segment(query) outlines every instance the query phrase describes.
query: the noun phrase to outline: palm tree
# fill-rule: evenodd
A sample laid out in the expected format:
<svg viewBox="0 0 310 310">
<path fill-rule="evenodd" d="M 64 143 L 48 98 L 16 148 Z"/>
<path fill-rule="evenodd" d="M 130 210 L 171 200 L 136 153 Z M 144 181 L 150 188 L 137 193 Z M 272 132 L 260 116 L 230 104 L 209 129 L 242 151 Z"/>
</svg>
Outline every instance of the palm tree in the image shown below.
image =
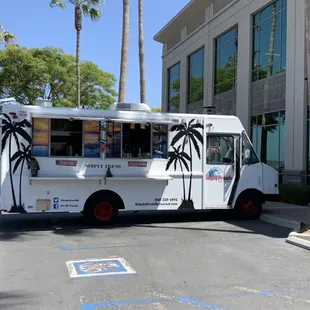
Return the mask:
<svg viewBox="0 0 310 310">
<path fill-rule="evenodd" d="M 144 53 L 144 43 L 143 22 L 143 0 L 138 0 L 138 4 L 139 24 L 139 57 L 140 77 L 140 102 L 142 103 L 146 103 L 145 82 L 145 74 Z"/>
<path fill-rule="evenodd" d="M 125 100 L 126 77 L 127 69 L 128 55 L 129 33 L 129 9 L 130 1 L 128 0 L 123 0 L 123 16 L 122 37 L 122 41 L 121 56 L 120 71 L 119 92 L 118 102 L 124 102 Z"/>
<path fill-rule="evenodd" d="M 183 169 L 183 164 L 187 171 L 189 171 L 189 168 L 187 163 L 186 160 L 190 161 L 190 159 L 189 155 L 184 152 L 185 151 L 180 152 L 181 145 L 180 145 L 176 148 L 173 146 L 172 145 L 173 150 L 172 152 L 168 152 L 168 157 L 169 159 L 166 166 L 166 170 L 168 170 L 172 163 L 174 163 L 174 169 L 175 171 L 177 167 L 177 163 L 179 163 L 182 174 L 183 184 L 183 201 L 186 201 L 185 185 L 185 181 Z"/>
<path fill-rule="evenodd" d="M 173 146 L 183 138 L 182 149 L 184 153 L 185 145 L 188 141 L 189 143 L 189 147 L 190 155 L 189 153 L 190 161 L 190 182 L 189 187 L 188 198 L 187 200 L 190 204 L 191 200 L 192 177 L 192 147 L 194 147 L 196 152 L 199 159 L 201 158 L 200 149 L 197 140 L 202 144 L 203 143 L 203 139 L 202 134 L 196 129 L 203 129 L 203 125 L 198 123 L 194 123 L 195 119 L 192 119 L 188 124 L 188 126 L 186 122 L 184 123 L 172 126 L 171 131 L 176 131 L 178 132 L 174 137 L 171 142 L 171 146 Z"/>
<path fill-rule="evenodd" d="M 22 197 L 21 193 L 22 181 L 22 175 L 25 162 L 29 162 L 31 158 L 31 152 L 30 147 L 31 149 L 31 145 L 30 143 L 27 147 L 22 143 L 21 142 L 22 150 L 19 149 L 12 157 L 11 160 L 12 162 L 16 160 L 13 171 L 13 175 L 15 173 L 21 163 L 20 177 L 19 184 L 19 203 L 18 207 L 20 210 L 20 211 L 24 210 L 21 197 Z"/>
<path fill-rule="evenodd" d="M 0 44 L 4 44 L 6 45 L 12 42 L 16 39 L 18 38 L 14 35 L 5 30 L 2 24 L 0 24 Z"/>
<path fill-rule="evenodd" d="M 276 16 L 277 18 L 276 11 L 276 3 L 275 1 L 272 5 L 272 17 L 271 30 L 269 43 L 268 62 L 267 77 L 270 77 L 272 74 L 272 70 L 274 58 L 274 47 L 275 39 L 276 21 Z"/>
<path fill-rule="evenodd" d="M 103 5 L 103 0 L 69 0 L 70 3 L 74 5 L 75 9 L 75 18 L 76 40 L 76 84 L 77 82 L 76 89 L 76 95 L 77 107 L 80 108 L 80 35 L 82 28 L 82 15 L 86 16 L 86 17 L 90 16 L 91 20 L 96 20 L 100 18 L 101 14 L 100 9 L 95 6 Z M 50 5 L 52 7 L 58 6 L 62 8 L 66 7 L 64 0 L 51 0 Z"/>
<path fill-rule="evenodd" d="M 11 118 L 7 114 L 2 114 L 4 118 L 2 120 L 2 153 L 6 145 L 8 139 L 9 141 L 9 168 L 10 180 L 13 202 L 13 207 L 15 208 L 17 207 L 13 181 L 12 168 L 12 137 L 14 138 L 18 150 L 20 149 L 20 145 L 18 136 L 20 136 L 24 139 L 31 145 L 31 137 L 24 128 L 31 128 L 31 124 L 26 119 L 19 122 L 12 122 Z"/>
</svg>

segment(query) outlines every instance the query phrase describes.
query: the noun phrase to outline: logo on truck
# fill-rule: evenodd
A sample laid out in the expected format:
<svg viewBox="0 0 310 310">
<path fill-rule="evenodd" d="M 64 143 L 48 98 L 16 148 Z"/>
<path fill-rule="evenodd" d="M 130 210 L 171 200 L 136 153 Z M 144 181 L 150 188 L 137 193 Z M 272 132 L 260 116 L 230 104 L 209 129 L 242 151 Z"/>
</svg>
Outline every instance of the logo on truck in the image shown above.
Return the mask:
<svg viewBox="0 0 310 310">
<path fill-rule="evenodd" d="M 213 168 L 212 168 L 208 171 L 206 176 L 206 180 L 211 181 L 230 181 L 232 180 L 232 176 L 230 175 L 224 175 L 224 171 L 221 168 L 215 167 Z"/>
</svg>

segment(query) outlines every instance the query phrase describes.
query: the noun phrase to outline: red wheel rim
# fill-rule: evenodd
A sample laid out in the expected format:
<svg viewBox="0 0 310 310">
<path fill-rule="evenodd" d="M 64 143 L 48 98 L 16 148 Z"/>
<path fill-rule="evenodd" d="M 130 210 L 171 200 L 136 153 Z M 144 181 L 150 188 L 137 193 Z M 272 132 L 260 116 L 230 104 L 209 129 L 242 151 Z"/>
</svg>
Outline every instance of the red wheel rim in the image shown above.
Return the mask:
<svg viewBox="0 0 310 310">
<path fill-rule="evenodd" d="M 96 218 L 101 221 L 107 221 L 111 218 L 113 214 L 113 210 L 111 205 L 110 204 L 106 202 L 101 202 L 103 203 L 98 204 L 95 209 L 94 213 Z"/>
<path fill-rule="evenodd" d="M 257 211 L 256 207 L 252 201 L 250 200 L 243 202 L 243 208 L 245 213 L 249 216 L 253 216 L 256 212 Z"/>
</svg>

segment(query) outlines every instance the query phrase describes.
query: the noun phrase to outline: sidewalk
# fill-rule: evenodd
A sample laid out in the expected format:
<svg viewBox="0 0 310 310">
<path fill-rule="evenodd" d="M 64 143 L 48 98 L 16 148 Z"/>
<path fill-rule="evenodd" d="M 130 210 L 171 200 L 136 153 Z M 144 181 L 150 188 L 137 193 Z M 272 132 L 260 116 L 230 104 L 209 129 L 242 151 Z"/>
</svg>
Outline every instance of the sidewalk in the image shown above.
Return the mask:
<svg viewBox="0 0 310 310">
<path fill-rule="evenodd" d="M 263 212 L 260 220 L 273 224 L 289 228 L 293 230 L 289 235 L 285 242 L 310 250 L 310 207 L 298 206 L 289 204 L 281 203 L 267 203 L 263 205 Z"/>
</svg>

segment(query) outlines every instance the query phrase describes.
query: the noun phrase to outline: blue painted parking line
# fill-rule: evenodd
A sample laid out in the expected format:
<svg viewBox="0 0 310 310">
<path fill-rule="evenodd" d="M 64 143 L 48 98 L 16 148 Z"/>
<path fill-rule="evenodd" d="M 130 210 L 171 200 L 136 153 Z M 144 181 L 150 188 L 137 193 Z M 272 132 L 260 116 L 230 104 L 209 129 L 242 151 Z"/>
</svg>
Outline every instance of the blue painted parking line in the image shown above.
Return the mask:
<svg viewBox="0 0 310 310">
<path fill-rule="evenodd" d="M 176 299 L 178 300 L 178 301 L 190 304 L 200 306 L 198 307 L 208 309 L 215 310 L 222 310 L 224 309 L 217 306 L 210 304 L 205 303 L 194 300 L 184 297 L 180 297 Z"/>
<path fill-rule="evenodd" d="M 145 299 L 147 300 L 142 300 L 122 301 L 106 302 L 94 304 L 83 304 L 82 306 L 82 310 L 94 310 L 100 308 L 116 307 L 130 305 L 142 305 L 158 303 L 167 302 L 171 301 L 171 299 L 157 299 L 149 300 L 151 299 Z"/>
<path fill-rule="evenodd" d="M 225 310 L 215 305 L 200 302 L 196 300 L 191 299 L 184 297 L 177 297 L 179 298 L 175 298 L 149 299 L 141 300 L 123 301 L 119 301 L 105 302 L 93 304 L 82 304 L 82 310 L 96 310 L 102 308 L 107 308 L 124 306 L 135 305 L 143 305 L 159 303 L 175 302 L 179 302 L 186 303 L 203 308 L 213 310 Z"/>
<path fill-rule="evenodd" d="M 71 278 L 91 277 L 100 276 L 123 275 L 135 274 L 135 271 L 124 258 L 109 258 L 107 259 L 93 259 L 74 261 L 70 261 L 66 262 L 67 267 Z"/>
</svg>

